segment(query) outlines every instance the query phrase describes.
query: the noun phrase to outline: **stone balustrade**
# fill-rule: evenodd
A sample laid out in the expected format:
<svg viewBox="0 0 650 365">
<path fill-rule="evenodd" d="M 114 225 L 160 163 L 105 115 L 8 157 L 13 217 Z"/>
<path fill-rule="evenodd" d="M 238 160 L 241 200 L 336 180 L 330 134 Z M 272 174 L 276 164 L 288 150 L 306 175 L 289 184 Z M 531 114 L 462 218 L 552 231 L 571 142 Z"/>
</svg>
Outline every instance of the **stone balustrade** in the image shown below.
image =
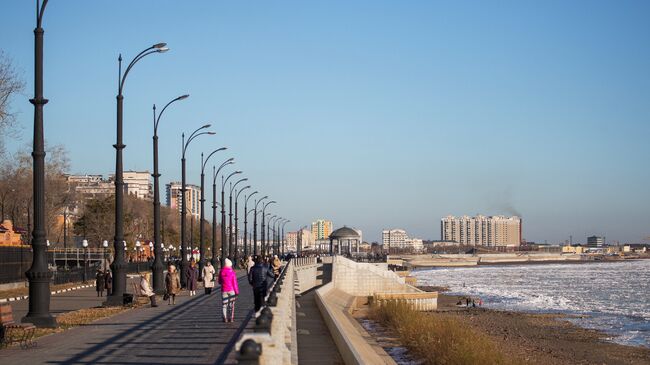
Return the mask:
<svg viewBox="0 0 650 365">
<path fill-rule="evenodd" d="M 419 293 L 376 293 L 371 298 L 371 305 L 377 305 L 382 306 L 389 302 L 394 301 L 406 303 L 415 310 L 420 311 L 432 311 L 437 309 L 438 292 L 421 292 Z"/>
</svg>

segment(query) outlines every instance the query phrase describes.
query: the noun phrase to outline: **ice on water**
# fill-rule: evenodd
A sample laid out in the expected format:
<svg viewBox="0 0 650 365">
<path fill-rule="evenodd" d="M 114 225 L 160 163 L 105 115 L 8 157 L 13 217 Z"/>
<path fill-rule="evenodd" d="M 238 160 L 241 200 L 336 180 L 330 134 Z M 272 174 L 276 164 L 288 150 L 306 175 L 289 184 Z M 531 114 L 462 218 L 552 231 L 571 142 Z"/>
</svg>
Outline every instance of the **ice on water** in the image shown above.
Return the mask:
<svg viewBox="0 0 650 365">
<path fill-rule="evenodd" d="M 602 330 L 612 336 L 609 340 L 620 343 L 650 347 L 650 260 L 577 264 L 518 265 L 508 266 L 485 266 L 462 268 L 443 268 L 419 270 L 414 273 L 420 285 L 448 286 L 453 294 L 463 294 L 481 297 L 487 307 L 498 309 L 543 312 L 555 312 L 582 315 L 582 318 L 571 318 L 573 322 L 584 327 Z"/>
</svg>

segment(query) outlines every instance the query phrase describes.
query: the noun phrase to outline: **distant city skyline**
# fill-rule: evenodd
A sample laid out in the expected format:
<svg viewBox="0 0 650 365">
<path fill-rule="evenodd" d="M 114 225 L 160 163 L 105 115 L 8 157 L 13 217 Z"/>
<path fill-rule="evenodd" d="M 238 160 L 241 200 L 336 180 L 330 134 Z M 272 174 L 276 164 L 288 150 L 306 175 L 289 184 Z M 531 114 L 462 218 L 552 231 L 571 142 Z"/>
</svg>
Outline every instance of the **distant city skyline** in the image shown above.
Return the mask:
<svg viewBox="0 0 650 365">
<path fill-rule="evenodd" d="M 343 1 L 322 3 L 291 1 L 257 2 L 87 1 L 50 1 L 45 22 L 44 95 L 50 102 L 43 108 L 46 143 L 67 147 L 73 174 L 112 174 L 115 164 L 115 102 L 118 53 L 129 59 L 152 43 L 167 42 L 171 51 L 139 62 L 129 77 L 124 104 L 124 169 L 151 172 L 152 104 L 161 107 L 173 98 L 189 92 L 190 97 L 165 113 L 159 129 L 161 185 L 180 180 L 180 135 L 210 121 L 217 135 L 195 141 L 188 149 L 188 183 L 199 185 L 200 153 L 227 145 L 228 150 L 210 162 L 216 164 L 231 156 L 255 190 L 279 202 L 269 208 L 292 220 L 286 229 L 293 231 L 319 217 L 363 230 L 366 242 L 379 241 L 384 227 L 400 227 L 423 239 L 439 239 L 440 218 L 449 215 L 518 215 L 524 219 L 523 238 L 529 241 L 556 243 L 599 235 L 610 241 L 640 242 L 650 234 L 649 156 L 650 101 L 650 2 L 510 2 L 506 3 Z M 11 100 L 21 138 L 5 138 L 9 153 L 29 144 L 34 112 L 29 100 L 32 88 L 34 5 L 32 1 L 3 0 L 0 15 L 1 50 L 9 57 L 27 85 L 24 94 Z"/>
</svg>

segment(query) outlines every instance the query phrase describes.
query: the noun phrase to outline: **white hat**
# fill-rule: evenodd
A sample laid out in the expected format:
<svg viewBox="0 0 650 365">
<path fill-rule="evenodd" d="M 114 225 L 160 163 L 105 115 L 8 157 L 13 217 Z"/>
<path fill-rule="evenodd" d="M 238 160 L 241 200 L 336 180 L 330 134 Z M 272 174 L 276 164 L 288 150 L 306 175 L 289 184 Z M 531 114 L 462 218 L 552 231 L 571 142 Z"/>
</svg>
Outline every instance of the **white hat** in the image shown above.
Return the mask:
<svg viewBox="0 0 650 365">
<path fill-rule="evenodd" d="M 232 261 L 230 259 L 226 258 L 225 261 L 225 267 L 232 267 Z"/>
</svg>

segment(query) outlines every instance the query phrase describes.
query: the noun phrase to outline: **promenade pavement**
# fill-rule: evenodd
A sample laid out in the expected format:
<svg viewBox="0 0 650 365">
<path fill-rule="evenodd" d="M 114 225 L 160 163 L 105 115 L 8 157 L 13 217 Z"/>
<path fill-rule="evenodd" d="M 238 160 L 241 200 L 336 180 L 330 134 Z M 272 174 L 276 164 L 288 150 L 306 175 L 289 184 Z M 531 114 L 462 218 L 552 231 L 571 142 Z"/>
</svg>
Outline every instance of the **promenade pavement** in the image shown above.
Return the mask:
<svg viewBox="0 0 650 365">
<path fill-rule="evenodd" d="M 189 365 L 225 363 L 228 358 L 228 349 L 234 344 L 242 330 L 244 320 L 252 314 L 253 301 L 252 292 L 245 276 L 239 275 L 240 296 L 237 302 L 234 323 L 223 323 L 221 319 L 221 300 L 218 288 L 208 297 L 201 290 L 196 297 L 189 297 L 186 290 L 176 301 L 176 306 L 161 302 L 158 308 L 143 307 L 127 311 L 112 317 L 101 320 L 85 326 L 73 328 L 64 332 L 39 338 L 37 347 L 25 350 L 16 347 L 0 350 L 0 364 L 182 364 Z"/>
</svg>

